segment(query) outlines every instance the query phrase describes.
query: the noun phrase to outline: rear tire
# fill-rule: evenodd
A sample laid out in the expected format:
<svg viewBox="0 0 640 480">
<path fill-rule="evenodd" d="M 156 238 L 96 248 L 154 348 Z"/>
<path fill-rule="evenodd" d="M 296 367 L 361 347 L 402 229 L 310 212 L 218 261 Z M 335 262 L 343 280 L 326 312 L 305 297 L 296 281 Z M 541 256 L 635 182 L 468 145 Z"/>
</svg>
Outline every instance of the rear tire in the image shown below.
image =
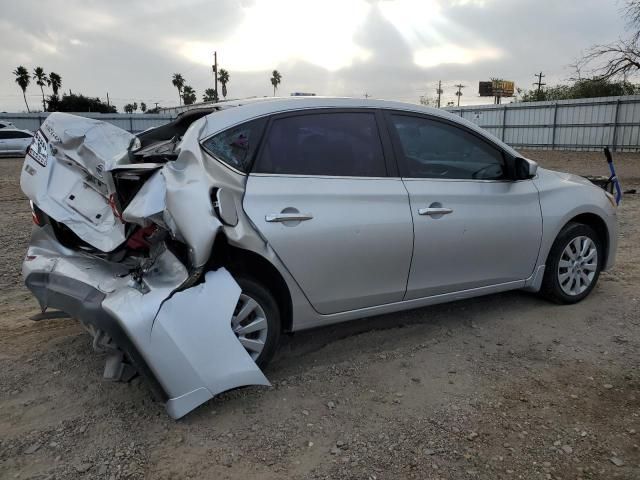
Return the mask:
<svg viewBox="0 0 640 480">
<path fill-rule="evenodd" d="M 556 303 L 563 304 L 572 304 L 583 300 L 594 288 L 598 280 L 604 258 L 604 254 L 601 240 L 593 228 L 584 224 L 571 222 L 562 229 L 551 248 L 547 260 L 540 295 Z"/>
<path fill-rule="evenodd" d="M 240 299 L 232 320 L 232 328 L 256 363 L 261 368 L 265 367 L 272 358 L 276 351 L 279 343 L 281 328 L 281 317 L 277 302 L 269 290 L 251 277 L 244 275 L 239 275 L 234 278 L 242 290 Z M 242 329 L 251 323 L 255 326 L 258 320 L 264 316 L 266 323 L 266 336 L 263 331 L 255 331 L 244 334 Z M 233 325 L 239 313 L 251 300 L 256 302 L 257 306 L 250 313 L 248 317 L 243 319 L 238 325 Z M 251 349 L 256 349 L 254 341 L 263 342 L 263 346 L 260 352 Z"/>
</svg>

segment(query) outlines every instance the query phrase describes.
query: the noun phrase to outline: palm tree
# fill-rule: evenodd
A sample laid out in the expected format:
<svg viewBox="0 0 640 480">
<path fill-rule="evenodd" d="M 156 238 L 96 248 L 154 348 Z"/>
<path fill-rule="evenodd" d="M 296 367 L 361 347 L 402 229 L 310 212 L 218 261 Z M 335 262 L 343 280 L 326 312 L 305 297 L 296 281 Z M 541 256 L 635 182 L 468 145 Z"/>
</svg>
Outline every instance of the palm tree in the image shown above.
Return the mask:
<svg viewBox="0 0 640 480">
<path fill-rule="evenodd" d="M 53 93 L 56 97 L 58 95 L 58 91 L 61 86 L 61 76 L 55 72 L 51 72 L 49 75 L 49 82 L 53 91 Z"/>
<path fill-rule="evenodd" d="M 204 102 L 217 102 L 218 100 L 217 95 L 215 89 L 211 88 L 207 88 L 204 92 L 203 99 Z"/>
<path fill-rule="evenodd" d="M 131 104 L 126 104 L 124 107 L 125 112 L 130 114 L 133 113 L 133 105 Z"/>
<path fill-rule="evenodd" d="M 183 96 L 184 104 L 186 105 L 190 105 L 194 103 L 197 99 L 196 94 L 194 90 L 191 86 L 185 85 L 183 88 Z"/>
<path fill-rule="evenodd" d="M 36 83 L 41 89 L 42 97 L 43 111 L 46 111 L 45 97 L 43 89 L 44 86 L 50 84 L 49 79 L 47 75 L 44 71 L 42 67 L 36 67 L 33 73 L 33 77 L 36 81 Z"/>
<path fill-rule="evenodd" d="M 181 105 L 182 103 L 182 92 L 185 82 L 185 80 L 180 73 L 174 73 L 173 75 L 172 82 L 173 86 L 177 88 L 179 92 L 179 101 Z"/>
<path fill-rule="evenodd" d="M 147 106 L 145 102 L 141 102 L 140 105 L 140 109 L 142 113 L 145 113 L 147 109 Z"/>
<path fill-rule="evenodd" d="M 137 102 L 134 102 L 132 106 L 133 107 L 133 111 L 137 111 L 138 107 L 138 106 Z"/>
<path fill-rule="evenodd" d="M 282 77 L 280 73 L 276 70 L 272 71 L 272 76 L 270 80 L 272 85 L 273 85 L 274 91 L 274 95 L 275 97 L 277 87 L 281 82 Z"/>
<path fill-rule="evenodd" d="M 220 69 L 219 72 L 218 79 L 220 82 L 222 86 L 222 93 L 224 98 L 226 98 L 227 94 L 227 83 L 229 83 L 230 74 L 224 69 Z"/>
<path fill-rule="evenodd" d="M 15 81 L 20 87 L 22 90 L 25 103 L 28 112 L 30 113 L 30 109 L 26 100 L 26 90 L 30 82 L 30 76 L 28 70 L 23 66 L 18 66 L 13 73 L 16 76 Z"/>
</svg>

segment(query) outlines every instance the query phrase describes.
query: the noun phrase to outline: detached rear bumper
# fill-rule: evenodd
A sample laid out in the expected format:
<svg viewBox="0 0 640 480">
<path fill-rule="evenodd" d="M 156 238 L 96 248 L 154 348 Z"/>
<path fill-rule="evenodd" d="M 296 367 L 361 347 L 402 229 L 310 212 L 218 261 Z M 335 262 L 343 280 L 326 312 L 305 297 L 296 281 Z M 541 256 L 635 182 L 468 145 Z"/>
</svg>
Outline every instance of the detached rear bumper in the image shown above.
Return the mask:
<svg viewBox="0 0 640 480">
<path fill-rule="evenodd" d="M 170 398 L 125 332 L 117 319 L 105 311 L 102 307 L 106 294 L 93 286 L 75 279 L 60 274 L 36 270 L 28 273 L 25 279 L 25 284 L 38 300 L 41 306 L 58 309 L 77 319 L 86 327 L 98 332 L 104 332 L 129 358 L 138 372 L 142 374 L 150 383 L 155 392 L 165 401 Z"/>
<path fill-rule="evenodd" d="M 49 226 L 33 228 L 32 241 L 23 264 L 23 275 L 27 286 L 37 298 L 42 308 L 52 307 L 61 310 L 78 319 L 84 324 L 105 332 L 130 359 L 141 373 L 148 377 L 166 400 L 166 407 L 170 417 L 179 418 L 220 392 L 240 386 L 252 384 L 270 384 L 231 331 L 230 323 L 241 289 L 225 269 L 207 273 L 205 282 L 182 291 L 175 291 L 188 277 L 187 270 L 169 250 L 161 254 L 154 265 L 140 282 L 135 281 L 122 265 L 110 263 L 66 248 L 57 242 Z"/>
</svg>

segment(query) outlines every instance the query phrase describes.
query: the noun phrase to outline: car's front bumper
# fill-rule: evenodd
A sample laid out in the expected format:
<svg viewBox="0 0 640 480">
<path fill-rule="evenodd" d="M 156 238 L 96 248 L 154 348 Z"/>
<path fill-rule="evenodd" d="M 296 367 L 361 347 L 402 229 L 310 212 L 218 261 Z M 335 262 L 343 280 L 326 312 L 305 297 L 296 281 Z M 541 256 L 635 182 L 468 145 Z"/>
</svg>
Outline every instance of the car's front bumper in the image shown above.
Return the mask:
<svg viewBox="0 0 640 480">
<path fill-rule="evenodd" d="M 51 307 L 64 311 L 95 331 L 105 332 L 131 360 L 139 371 L 149 377 L 166 399 L 167 412 L 174 418 L 179 418 L 216 394 L 234 387 L 251 384 L 269 385 L 268 381 L 238 341 L 230 327 L 230 320 L 240 294 L 240 288 L 224 268 L 207 274 L 204 282 L 181 291 L 175 291 L 187 280 L 188 274 L 183 264 L 168 250 L 160 255 L 151 269 L 137 282 L 121 264 L 107 262 L 84 253 L 68 249 L 58 242 L 49 226 L 34 227 L 31 242 L 23 266 L 23 275 L 27 286 L 35 295 L 43 309 Z"/>
</svg>

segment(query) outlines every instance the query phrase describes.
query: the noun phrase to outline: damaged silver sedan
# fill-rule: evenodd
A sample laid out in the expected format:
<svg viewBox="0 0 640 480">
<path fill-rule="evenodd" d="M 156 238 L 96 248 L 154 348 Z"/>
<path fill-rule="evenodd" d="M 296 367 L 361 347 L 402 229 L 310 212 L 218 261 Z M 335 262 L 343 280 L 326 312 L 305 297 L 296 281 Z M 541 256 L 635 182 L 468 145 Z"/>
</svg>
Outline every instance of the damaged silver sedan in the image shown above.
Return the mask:
<svg viewBox="0 0 640 480">
<path fill-rule="evenodd" d="M 314 97 L 225 103 L 185 113 L 169 124 L 134 135 L 104 122 L 60 113 L 50 114 L 37 133 L 25 160 L 20 185 L 32 203 L 34 229 L 23 267 L 24 280 L 43 308 L 37 319 L 66 315 L 79 319 L 92 335 L 94 349 L 108 353 L 104 377 L 124 381 L 139 373 L 147 377 L 165 400 L 169 415 L 177 419 L 222 391 L 241 386 L 270 384 L 260 369 L 275 353 L 280 334 L 348 320 L 513 289 L 540 291 L 556 302 L 573 303 L 582 299 L 595 287 L 600 271 L 613 265 L 617 242 L 616 205 L 608 193 L 579 177 L 545 170 L 469 122 L 442 111 L 394 102 Z"/>
</svg>

